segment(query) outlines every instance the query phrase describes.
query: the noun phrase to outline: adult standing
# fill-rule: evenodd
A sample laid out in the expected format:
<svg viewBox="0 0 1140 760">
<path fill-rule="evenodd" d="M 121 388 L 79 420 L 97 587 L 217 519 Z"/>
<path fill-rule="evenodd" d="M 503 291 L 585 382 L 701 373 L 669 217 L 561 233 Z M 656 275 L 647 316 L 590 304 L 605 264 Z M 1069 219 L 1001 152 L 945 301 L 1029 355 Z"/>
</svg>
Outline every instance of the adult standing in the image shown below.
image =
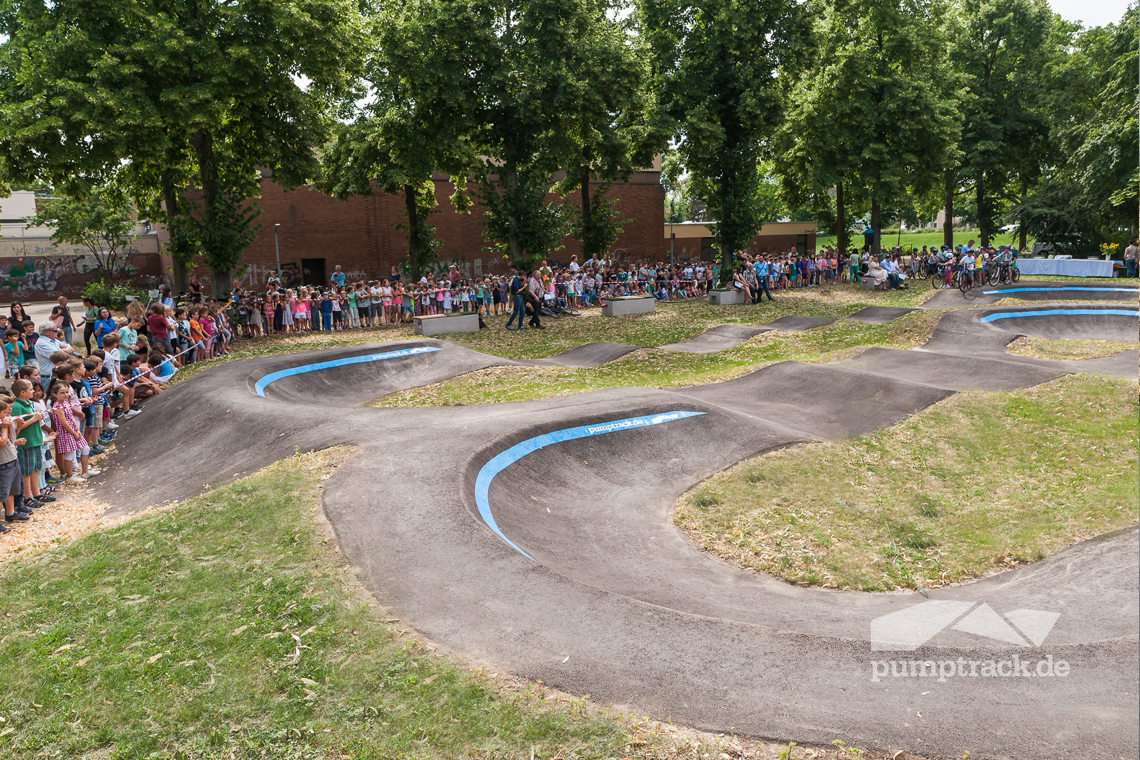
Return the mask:
<svg viewBox="0 0 1140 760">
<path fill-rule="evenodd" d="M 202 286 L 197 277 L 196 276 L 192 276 L 188 285 L 192 303 L 197 304 L 201 304 L 202 300 Z"/>
<path fill-rule="evenodd" d="M 35 344 L 34 352 L 41 377 L 41 382 L 46 392 L 52 379 L 52 372 L 54 368 L 50 358 L 53 353 L 60 351 L 70 354 L 74 352 L 74 347 L 68 342 L 61 341 L 62 329 L 58 327 L 51 321 L 40 324 L 39 329 L 39 337 Z"/>
<path fill-rule="evenodd" d="M 768 297 L 770 302 L 773 301 L 769 288 L 769 284 L 770 266 L 766 256 L 762 255 L 757 258 L 754 267 L 757 280 L 757 286 L 756 303 L 760 302 L 765 293 Z"/>
<path fill-rule="evenodd" d="M 450 285 L 455 286 L 462 278 L 462 276 L 458 269 L 457 265 L 451 264 L 449 268 L 448 278 Z"/>
<path fill-rule="evenodd" d="M 529 324 L 537 329 L 545 329 L 541 323 L 540 318 L 540 311 L 542 304 L 542 300 L 545 289 L 542 283 L 543 272 L 539 269 L 535 269 L 527 284 L 528 296 L 532 309 L 532 314 Z"/>
<path fill-rule="evenodd" d="M 103 338 L 107 335 L 117 332 L 118 328 L 108 308 L 104 307 L 98 310 L 97 318 L 94 324 L 94 336 L 98 348 L 103 348 Z"/>
<path fill-rule="evenodd" d="M 29 320 L 29 318 L 20 302 L 12 302 L 10 308 L 10 325 L 17 329 L 21 329 L 22 323 Z"/>
<path fill-rule="evenodd" d="M 336 265 L 334 271 L 330 278 L 331 283 L 338 289 L 344 287 L 346 280 L 346 276 L 342 271 L 341 265 Z"/>
<path fill-rule="evenodd" d="M 60 296 L 57 300 L 57 305 L 52 309 L 51 316 L 52 322 L 58 326 L 62 330 L 65 341 L 70 344 L 72 340 L 74 326 L 74 322 L 70 311 L 67 305 L 68 302 L 65 296 Z"/>
<path fill-rule="evenodd" d="M 512 323 L 517 317 L 519 331 L 526 330 L 524 322 L 526 296 L 528 285 L 520 270 L 516 270 L 508 286 L 508 292 L 510 296 L 513 310 L 508 319 L 506 330 L 513 330 Z"/>
<path fill-rule="evenodd" d="M 393 286 L 398 282 L 402 282 L 402 276 L 398 270 L 397 266 L 392 266 L 390 274 L 389 279 Z"/>
<path fill-rule="evenodd" d="M 83 337 L 87 355 L 91 355 L 91 341 L 95 333 L 95 323 L 99 317 L 99 310 L 92 299 L 88 297 L 84 297 L 83 302 L 85 309 L 83 320 L 84 326 L 84 335 Z"/>
<path fill-rule="evenodd" d="M 1138 256 L 1140 256 L 1140 248 L 1137 247 L 1137 241 L 1133 238 L 1125 250 L 1124 257 L 1126 268 L 1126 276 L 1130 278 L 1134 278 L 1138 277 Z"/>
</svg>

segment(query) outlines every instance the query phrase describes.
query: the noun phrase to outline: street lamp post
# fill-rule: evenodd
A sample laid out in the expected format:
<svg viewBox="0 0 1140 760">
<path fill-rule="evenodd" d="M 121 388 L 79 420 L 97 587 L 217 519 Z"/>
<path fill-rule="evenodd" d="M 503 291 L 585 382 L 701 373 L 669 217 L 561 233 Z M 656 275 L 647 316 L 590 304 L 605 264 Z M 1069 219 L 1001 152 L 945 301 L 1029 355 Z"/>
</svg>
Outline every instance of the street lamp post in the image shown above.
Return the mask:
<svg viewBox="0 0 1140 760">
<path fill-rule="evenodd" d="M 670 214 L 670 266 L 673 266 L 674 262 L 674 246 L 675 236 L 673 230 L 673 224 L 674 222 L 673 215 L 671 207 Z"/>
<path fill-rule="evenodd" d="M 278 230 L 281 225 L 275 222 L 274 227 L 275 250 L 276 254 L 276 272 L 279 278 L 281 273 L 279 245 L 278 240 Z"/>
</svg>

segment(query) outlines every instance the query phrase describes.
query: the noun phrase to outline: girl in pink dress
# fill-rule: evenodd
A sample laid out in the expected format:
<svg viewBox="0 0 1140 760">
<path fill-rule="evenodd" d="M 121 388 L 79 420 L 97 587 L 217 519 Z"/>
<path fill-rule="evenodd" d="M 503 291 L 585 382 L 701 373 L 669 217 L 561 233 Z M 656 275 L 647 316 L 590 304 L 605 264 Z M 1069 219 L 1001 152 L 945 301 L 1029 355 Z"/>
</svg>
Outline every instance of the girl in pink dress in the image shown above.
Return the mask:
<svg viewBox="0 0 1140 760">
<path fill-rule="evenodd" d="M 72 390 L 68 382 L 58 382 L 51 387 L 51 404 L 50 412 L 53 428 L 56 432 L 55 446 L 57 461 L 67 482 L 83 482 L 83 478 L 76 476 L 74 467 L 78 452 L 85 446 L 81 439 L 72 407 L 74 402 L 71 397 Z"/>
</svg>

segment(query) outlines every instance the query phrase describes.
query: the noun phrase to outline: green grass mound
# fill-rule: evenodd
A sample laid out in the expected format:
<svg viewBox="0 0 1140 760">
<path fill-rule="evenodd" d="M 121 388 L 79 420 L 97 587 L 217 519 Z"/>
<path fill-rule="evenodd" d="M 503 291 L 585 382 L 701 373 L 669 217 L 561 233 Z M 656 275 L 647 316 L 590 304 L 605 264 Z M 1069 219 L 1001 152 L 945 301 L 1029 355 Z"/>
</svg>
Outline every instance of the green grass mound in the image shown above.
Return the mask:
<svg viewBox="0 0 1140 760">
<path fill-rule="evenodd" d="M 792 582 L 870 591 L 940 586 L 1041 559 L 1069 545 L 1112 530 L 1138 524 L 1139 477 L 1136 452 L 1137 383 L 1080 374 L 1012 393 L 959 393 L 893 427 L 850 441 L 801 445 L 753 458 L 705 482 L 683 498 L 675 509 L 675 521 L 699 546 L 747 568 L 768 572 Z"/>
</svg>

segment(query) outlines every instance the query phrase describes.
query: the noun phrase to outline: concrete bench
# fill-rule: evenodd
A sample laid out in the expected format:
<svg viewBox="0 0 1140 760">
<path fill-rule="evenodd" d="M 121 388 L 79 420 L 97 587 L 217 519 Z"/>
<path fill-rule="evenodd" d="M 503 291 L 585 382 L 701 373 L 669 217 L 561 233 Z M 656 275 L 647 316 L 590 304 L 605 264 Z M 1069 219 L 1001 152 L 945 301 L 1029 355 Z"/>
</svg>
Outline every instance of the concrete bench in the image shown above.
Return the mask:
<svg viewBox="0 0 1140 760">
<path fill-rule="evenodd" d="M 609 317 L 626 315 L 650 313 L 655 312 L 656 299 L 651 296 L 631 296 L 627 297 L 612 297 L 604 299 L 602 314 Z"/>
<path fill-rule="evenodd" d="M 743 291 L 734 289 L 715 289 L 709 292 L 708 301 L 711 305 L 741 305 L 745 303 Z"/>
<path fill-rule="evenodd" d="M 414 316 L 414 331 L 416 335 L 428 336 L 451 333 L 479 332 L 479 315 L 475 312 L 463 312 L 456 314 Z"/>
</svg>

